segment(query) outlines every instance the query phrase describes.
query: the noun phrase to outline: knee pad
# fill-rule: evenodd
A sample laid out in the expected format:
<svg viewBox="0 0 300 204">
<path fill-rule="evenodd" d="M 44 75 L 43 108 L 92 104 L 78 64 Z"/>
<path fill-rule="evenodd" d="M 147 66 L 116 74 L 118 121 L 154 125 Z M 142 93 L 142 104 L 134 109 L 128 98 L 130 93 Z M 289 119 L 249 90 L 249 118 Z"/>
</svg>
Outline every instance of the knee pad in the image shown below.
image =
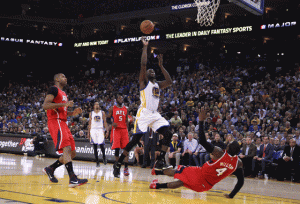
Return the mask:
<svg viewBox="0 0 300 204">
<path fill-rule="evenodd" d="M 144 134 L 137 134 L 133 135 L 133 136 L 132 140 L 128 143 L 124 149 L 124 150 L 128 152 L 137 144 L 138 144 L 138 143 L 143 135 Z"/>
<path fill-rule="evenodd" d="M 118 157 L 119 157 L 120 148 L 116 148 L 115 151 L 115 156 Z"/>
<path fill-rule="evenodd" d="M 172 134 L 173 135 L 171 131 L 170 131 L 168 126 L 166 126 L 159 128 L 157 131 L 158 133 L 163 135 L 164 136 L 162 141 L 162 145 L 169 146 L 172 138 Z"/>
</svg>

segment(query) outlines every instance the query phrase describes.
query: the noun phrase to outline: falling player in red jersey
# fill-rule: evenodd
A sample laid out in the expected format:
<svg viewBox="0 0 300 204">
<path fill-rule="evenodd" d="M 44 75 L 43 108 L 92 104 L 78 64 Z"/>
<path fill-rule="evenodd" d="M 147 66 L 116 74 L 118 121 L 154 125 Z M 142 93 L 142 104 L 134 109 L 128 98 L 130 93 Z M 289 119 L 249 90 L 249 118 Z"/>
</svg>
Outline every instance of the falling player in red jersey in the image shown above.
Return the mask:
<svg viewBox="0 0 300 204">
<path fill-rule="evenodd" d="M 68 112 L 67 108 L 73 106 L 74 102 L 68 100 L 66 93 L 63 91 L 63 87 L 67 84 L 67 79 L 64 74 L 60 73 L 54 76 L 54 81 L 55 85 L 50 88 L 46 97 L 43 104 L 43 108 L 47 111 L 48 122 L 48 126 L 50 134 L 53 140 L 55 147 L 58 152 L 63 154 L 58 160 L 51 165 L 43 169 L 43 172 L 48 175 L 51 182 L 57 183 L 59 181 L 54 177 L 54 172 L 56 168 L 64 164 L 68 172 L 70 178 L 69 183 L 69 187 L 74 187 L 82 185 L 89 181 L 86 179 L 78 179 L 73 170 L 73 166 L 72 161 L 76 154 L 75 149 L 75 142 L 66 122 L 67 120 L 67 116 L 75 116 L 83 112 L 82 111 L 81 108 L 77 108 L 72 112 Z"/>
<path fill-rule="evenodd" d="M 177 188 L 183 186 L 198 192 L 209 191 L 214 185 L 233 173 L 237 176 L 238 181 L 233 190 L 230 194 L 223 195 L 228 198 L 233 198 L 236 194 L 242 187 L 244 183 L 244 176 L 242 166 L 242 162 L 237 156 L 240 150 L 239 144 L 235 141 L 229 144 L 225 152 L 221 148 L 214 146 L 206 141 L 205 135 L 203 129 L 203 122 L 206 117 L 206 111 L 202 107 L 199 116 L 199 142 L 210 154 L 212 162 L 208 162 L 203 165 L 203 167 L 191 167 L 179 166 L 176 170 L 168 169 L 160 171 L 153 169 L 152 172 L 153 175 L 166 175 L 174 177 L 175 179 L 179 179 L 178 181 L 166 183 L 158 183 L 157 179 L 152 181 L 149 187 L 153 189 L 168 188 Z"/>
<path fill-rule="evenodd" d="M 116 162 L 117 160 L 118 162 L 120 149 L 124 149 L 129 142 L 128 129 L 128 118 L 127 109 L 123 104 L 123 98 L 121 95 L 117 95 L 117 100 L 116 98 L 117 105 L 115 105 L 109 109 L 109 111 L 108 118 L 109 118 L 113 117 L 113 121 L 111 133 L 111 137 L 110 142 L 111 140 L 112 145 L 111 149 L 115 149 L 115 154 Z M 127 155 L 124 162 L 125 166 L 124 171 L 124 175 L 127 176 L 129 175 L 128 168 L 128 157 Z M 120 176 L 115 173 L 116 175 L 113 176 L 118 177 Z"/>
</svg>

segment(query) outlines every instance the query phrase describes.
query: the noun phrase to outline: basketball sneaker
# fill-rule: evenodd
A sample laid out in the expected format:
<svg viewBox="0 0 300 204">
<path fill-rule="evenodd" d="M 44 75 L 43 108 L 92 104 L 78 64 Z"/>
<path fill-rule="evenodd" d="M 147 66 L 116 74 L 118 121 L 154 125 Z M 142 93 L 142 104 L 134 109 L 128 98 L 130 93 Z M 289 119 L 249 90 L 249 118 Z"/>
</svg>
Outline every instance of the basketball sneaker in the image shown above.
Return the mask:
<svg viewBox="0 0 300 204">
<path fill-rule="evenodd" d="M 54 172 L 52 168 L 50 167 L 46 167 L 42 170 L 43 172 L 43 173 L 47 175 L 49 177 L 50 181 L 54 183 L 58 183 L 58 181 L 54 175 Z"/>
<path fill-rule="evenodd" d="M 128 168 L 124 168 L 124 174 L 125 176 L 129 176 L 129 172 Z"/>
<path fill-rule="evenodd" d="M 96 166 L 96 168 L 99 168 L 100 167 L 100 163 L 101 162 L 97 161 Z"/>
<path fill-rule="evenodd" d="M 113 170 L 114 168 L 113 173 L 114 177 L 115 177 L 119 178 L 120 176 L 120 172 L 121 164 L 119 162 L 115 162 L 113 166 Z"/>
<path fill-rule="evenodd" d="M 107 159 L 106 157 L 103 161 L 104 165 L 108 164 L 107 163 Z"/>
<path fill-rule="evenodd" d="M 151 182 L 149 187 L 151 188 L 149 189 L 156 189 L 157 186 L 155 185 L 158 183 L 158 179 L 156 179 Z"/>
<path fill-rule="evenodd" d="M 151 174 L 154 175 L 164 175 L 164 170 L 171 168 L 173 168 L 173 166 L 169 165 L 171 166 L 166 165 L 163 161 L 159 160 L 157 161 L 156 161 L 153 168 L 152 169 Z"/>
<path fill-rule="evenodd" d="M 86 179 L 78 179 L 76 175 L 72 175 L 74 176 L 71 176 L 70 180 L 69 185 L 70 188 L 74 188 L 74 187 L 82 185 L 87 183 L 89 181 Z"/>
<path fill-rule="evenodd" d="M 173 167 L 172 165 L 168 165 L 162 160 L 157 160 L 154 165 L 154 169 L 160 171 L 165 170 L 170 168 L 174 168 Z"/>
</svg>

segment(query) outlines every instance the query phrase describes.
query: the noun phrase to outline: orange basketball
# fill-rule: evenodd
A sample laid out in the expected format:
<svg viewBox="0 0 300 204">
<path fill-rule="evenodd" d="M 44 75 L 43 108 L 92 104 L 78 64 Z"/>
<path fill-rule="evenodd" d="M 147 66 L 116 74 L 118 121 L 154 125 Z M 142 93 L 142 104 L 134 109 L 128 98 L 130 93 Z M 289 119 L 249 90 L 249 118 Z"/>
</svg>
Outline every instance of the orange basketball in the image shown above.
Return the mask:
<svg viewBox="0 0 300 204">
<path fill-rule="evenodd" d="M 154 28 L 154 23 L 152 21 L 148 20 L 144 20 L 141 24 L 140 26 L 140 30 L 145 34 L 149 34 L 153 32 Z"/>
</svg>

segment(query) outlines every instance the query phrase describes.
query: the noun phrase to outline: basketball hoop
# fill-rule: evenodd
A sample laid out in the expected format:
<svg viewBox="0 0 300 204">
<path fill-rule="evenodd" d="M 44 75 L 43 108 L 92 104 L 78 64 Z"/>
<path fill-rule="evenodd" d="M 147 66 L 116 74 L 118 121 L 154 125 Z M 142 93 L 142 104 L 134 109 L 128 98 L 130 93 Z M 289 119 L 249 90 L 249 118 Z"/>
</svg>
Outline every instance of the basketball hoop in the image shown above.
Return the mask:
<svg viewBox="0 0 300 204">
<path fill-rule="evenodd" d="M 198 9 L 197 19 L 196 20 L 200 25 L 201 26 L 211 26 L 213 23 L 214 16 L 220 4 L 220 0 L 194 0 L 196 5 Z"/>
</svg>

